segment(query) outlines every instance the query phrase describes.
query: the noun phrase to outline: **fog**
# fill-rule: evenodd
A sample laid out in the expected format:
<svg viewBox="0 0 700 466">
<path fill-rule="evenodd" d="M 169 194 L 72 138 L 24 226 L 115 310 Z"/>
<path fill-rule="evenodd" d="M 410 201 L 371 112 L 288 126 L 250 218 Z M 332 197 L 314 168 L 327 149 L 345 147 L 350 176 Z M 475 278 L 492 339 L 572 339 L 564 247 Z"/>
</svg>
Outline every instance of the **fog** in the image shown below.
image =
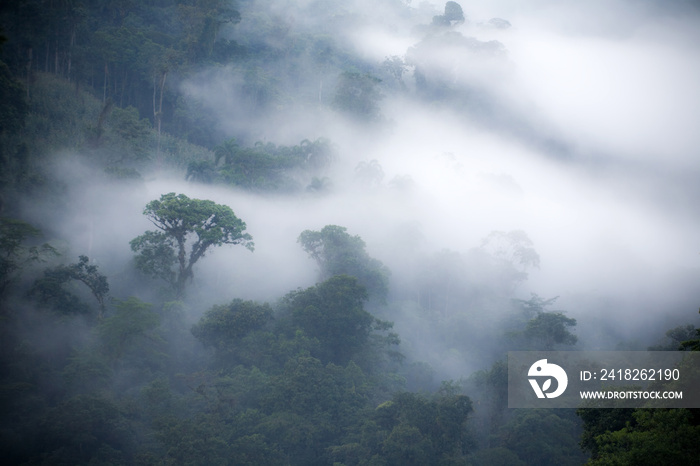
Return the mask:
<svg viewBox="0 0 700 466">
<path fill-rule="evenodd" d="M 275 75 L 276 85 L 298 88 L 299 102 L 275 102 L 254 113 L 248 112 L 240 88 L 245 79 L 235 67 L 205 69 L 178 84 L 180 91 L 201 102 L 216 118 L 219 137 L 297 145 L 302 139 L 329 138 L 337 154 L 325 174 L 333 182 L 329 194 L 261 195 L 224 187 L 185 182 L 183 173 L 159 170 L 127 188 L 83 175 L 78 161 L 62 162 L 56 169 L 71 187 L 70 211 L 54 218 L 39 204 L 25 207 L 42 224 L 50 224 L 56 237 L 71 239 L 67 249 L 109 265 L 105 272 L 116 286 L 132 255 L 128 241 L 153 226 L 141 214 L 146 203 L 169 191 L 228 204 L 245 223 L 255 242 L 255 252 L 228 246 L 213 250 L 198 264 L 190 298 L 193 321 L 211 305 L 239 298 L 273 301 L 295 288 L 311 286 L 316 280 L 316 265 L 295 242 L 300 232 L 335 223 L 362 237 L 370 254 L 392 269 L 392 286 L 406 286 L 423 259 L 448 249 L 465 255 L 492 231 L 524 230 L 542 259 L 511 297 L 561 296 L 555 307 L 578 319 L 580 347 L 601 348 L 607 345 L 594 335 L 603 333 L 614 341 L 660 337 L 667 328 L 691 321 L 700 300 L 697 284 L 700 247 L 697 215 L 700 133 L 700 61 L 697 54 L 700 33 L 698 10 L 690 4 L 668 5 L 662 2 L 489 1 L 461 3 L 468 21 L 452 30 L 487 44 L 496 52 L 482 52 L 463 45 L 421 44 L 425 35 L 419 27 L 441 12 L 445 2 L 412 3 L 407 11 L 397 2 L 356 2 L 342 7 L 363 17 L 361 28 L 334 28 L 314 16 L 309 2 L 276 1 L 268 8 L 281 11 L 279 22 L 296 29 L 320 28 L 336 42 L 349 41 L 364 62 L 357 65 L 377 74 L 386 56 L 414 57 L 403 76 L 404 92 L 384 79 L 380 121 L 371 125 L 356 121 L 330 108 L 337 76 L 320 68 L 311 80 Z M 439 360 L 429 349 L 440 344 L 428 333 L 418 345 L 420 324 L 408 308 L 379 311 L 393 319 L 409 353 L 418 359 Z M 420 94 L 414 73 L 417 65 L 426 77 L 439 76 L 459 98 L 434 99 Z M 355 166 L 376 159 L 385 173 L 381 183 L 367 186 L 356 179 Z M 242 5 L 243 20 L 228 33 L 240 39 L 251 26 Z M 507 20 L 512 27 L 498 30 L 487 22 L 495 17 Z M 464 366 L 445 362 L 455 378 L 466 375 Z M 480 322 L 491 309 L 463 310 Z M 312 106 L 304 96 L 317 93 L 319 104 Z"/>
</svg>

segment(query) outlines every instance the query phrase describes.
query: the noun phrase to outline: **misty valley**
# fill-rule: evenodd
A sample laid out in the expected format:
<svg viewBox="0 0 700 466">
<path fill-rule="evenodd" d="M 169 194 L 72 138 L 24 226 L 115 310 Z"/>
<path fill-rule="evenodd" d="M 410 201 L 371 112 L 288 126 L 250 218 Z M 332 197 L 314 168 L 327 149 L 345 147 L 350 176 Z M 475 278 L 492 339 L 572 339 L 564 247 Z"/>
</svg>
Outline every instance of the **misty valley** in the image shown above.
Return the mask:
<svg viewBox="0 0 700 466">
<path fill-rule="evenodd" d="M 6 464 L 29 465 L 700 465 L 700 413 L 699 409 L 638 407 L 508 408 L 508 351 L 700 351 L 700 244 L 698 240 L 700 77 L 700 6 L 699 2 L 562 1 L 256 0 L 22 1 L 0 4 L 0 450 Z"/>
</svg>

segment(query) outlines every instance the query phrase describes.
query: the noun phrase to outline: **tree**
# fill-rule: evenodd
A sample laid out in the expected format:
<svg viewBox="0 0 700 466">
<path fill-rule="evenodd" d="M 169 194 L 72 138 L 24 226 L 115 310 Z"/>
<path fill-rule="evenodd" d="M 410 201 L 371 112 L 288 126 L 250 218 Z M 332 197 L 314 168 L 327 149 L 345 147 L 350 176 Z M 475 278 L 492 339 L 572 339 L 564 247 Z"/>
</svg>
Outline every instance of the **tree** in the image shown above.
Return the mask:
<svg viewBox="0 0 700 466">
<path fill-rule="evenodd" d="M 588 464 L 595 465 L 627 464 L 644 465 L 669 464 L 684 465 L 698 464 L 700 460 L 700 444 L 697 440 L 700 436 L 700 427 L 693 419 L 691 411 L 686 409 L 640 409 L 635 410 L 632 415 L 634 422 L 628 422 L 620 430 L 610 429 L 595 437 L 595 448 L 590 449 L 595 453 Z"/>
<path fill-rule="evenodd" d="M 219 145 L 214 148 L 215 158 L 215 165 L 218 165 L 219 161 L 223 159 L 225 165 L 229 165 L 235 161 L 237 152 L 241 150 L 241 149 L 234 137 L 223 142 Z"/>
<path fill-rule="evenodd" d="M 457 3 L 453 1 L 449 1 L 445 4 L 444 13 L 445 14 L 433 17 L 433 25 L 438 26 L 451 26 L 457 24 L 461 24 L 465 22 L 465 17 L 462 10 L 461 6 Z"/>
<path fill-rule="evenodd" d="M 25 98 L 25 90 L 21 83 L 14 79 L 8 67 L 4 62 L 0 61 L 0 101 L 4 103 L 0 108 L 0 134 L 15 132 L 20 130 L 24 125 L 24 120 L 28 111 L 28 107 Z"/>
<path fill-rule="evenodd" d="M 293 323 L 304 331 L 309 337 L 316 338 L 320 343 L 323 354 L 321 359 L 339 364 L 345 364 L 366 344 L 376 319 L 364 309 L 363 304 L 368 295 L 356 278 L 345 275 L 337 275 L 313 287 L 303 290 L 292 292 L 284 298 L 285 307 L 290 311 Z"/>
<path fill-rule="evenodd" d="M 313 141 L 306 139 L 302 140 L 299 145 L 292 148 L 300 150 L 304 158 L 307 167 L 313 170 L 319 170 L 328 167 L 331 163 L 333 159 L 333 148 L 331 142 L 327 139 L 323 138 L 319 138 Z"/>
<path fill-rule="evenodd" d="M 526 271 L 530 268 L 539 268 L 540 263 L 540 259 L 539 255 L 533 247 L 533 243 L 524 231 L 520 230 L 514 230 L 509 232 L 499 231 L 492 231 L 487 237 L 483 239 L 480 248 L 492 256 L 497 263 L 502 267 L 503 273 L 509 275 L 514 283 L 517 284 L 527 279 L 528 275 Z"/>
<path fill-rule="evenodd" d="M 72 280 L 80 281 L 88 287 L 98 303 L 98 320 L 102 319 L 106 307 L 105 300 L 109 292 L 109 287 L 106 276 L 99 273 L 96 265 L 90 265 L 88 256 L 81 255 L 78 262 L 74 264 L 62 265 L 45 270 L 42 278 L 35 281 L 30 293 L 38 298 L 41 303 L 50 305 L 55 310 L 61 313 L 85 312 L 87 309 L 77 296 L 63 287 Z"/>
<path fill-rule="evenodd" d="M 41 422 L 41 446 L 38 452 L 33 452 L 35 456 L 30 462 L 47 462 L 51 464 L 131 464 L 135 459 L 128 454 L 135 441 L 133 430 L 129 428 L 127 419 L 118 405 L 106 395 L 79 395 L 62 401 L 58 406 L 48 409 Z"/>
<path fill-rule="evenodd" d="M 183 297 L 187 280 L 193 278 L 193 265 L 203 257 L 210 247 L 226 244 L 240 244 L 253 252 L 254 246 L 251 235 L 245 232 L 246 225 L 228 206 L 217 204 L 209 200 L 190 199 L 183 194 L 168 193 L 161 196 L 160 200 L 153 200 L 148 204 L 143 212 L 160 231 L 148 231 L 130 241 L 131 248 L 136 254 L 136 267 L 151 277 L 163 279 L 173 287 L 177 297 Z"/>
<path fill-rule="evenodd" d="M 163 342 L 155 332 L 160 322 L 160 316 L 152 310 L 152 305 L 144 302 L 134 297 L 130 297 L 125 300 L 119 300 L 115 302 L 116 312 L 99 325 L 98 331 L 102 348 L 106 356 L 113 360 L 121 358 L 128 354 L 144 361 L 150 360 L 151 367 L 157 367 L 157 363 L 163 356 L 162 346 Z"/>
<path fill-rule="evenodd" d="M 448 1 L 445 5 L 444 11 L 444 15 L 447 20 L 452 24 L 452 20 L 456 23 L 462 23 L 466 20 L 461 6 L 457 3 L 453 1 Z"/>
<path fill-rule="evenodd" d="M 359 162 L 355 169 L 355 178 L 367 186 L 379 186 L 384 177 L 384 172 L 381 166 L 377 160 L 373 158 L 370 162 L 364 161 Z"/>
<path fill-rule="evenodd" d="M 379 432 L 374 437 L 372 443 L 365 442 L 370 452 L 368 456 L 375 456 L 382 459 L 382 463 L 368 462 L 363 464 L 464 464 L 464 456 L 470 447 L 471 439 L 465 428 L 465 424 L 473 409 L 471 399 L 464 395 L 450 392 L 449 387 L 430 399 L 418 394 L 410 393 L 395 393 L 392 399 L 378 406 L 373 414 L 373 420 Z"/>
<path fill-rule="evenodd" d="M 399 89 L 404 90 L 407 88 L 403 80 L 403 75 L 408 70 L 408 66 L 402 58 L 393 54 L 392 56 L 387 56 L 382 63 L 382 68 L 383 72 L 390 76 L 394 85 L 398 86 Z"/>
<path fill-rule="evenodd" d="M 523 334 L 528 341 L 535 345 L 541 350 L 550 351 L 554 350 L 555 345 L 575 345 L 577 341 L 577 337 L 566 328 L 576 326 L 576 319 L 567 317 L 559 312 L 543 312 L 533 319 L 529 321 Z"/>
<path fill-rule="evenodd" d="M 693 351 L 700 351 L 700 328 L 695 328 L 695 335 L 684 341 L 680 342 L 678 350 L 684 351 L 688 350 Z"/>
<path fill-rule="evenodd" d="M 72 279 L 80 281 L 88 287 L 98 303 L 99 307 L 99 313 L 98 317 L 101 319 L 104 313 L 105 307 L 105 299 L 109 291 L 109 287 L 106 276 L 98 273 L 96 265 L 88 265 L 89 259 L 87 256 L 81 255 L 78 263 L 65 266 L 66 273 Z"/>
<path fill-rule="evenodd" d="M 357 277 L 361 285 L 365 287 L 370 296 L 384 300 L 388 292 L 388 280 L 389 270 L 378 260 L 370 257 L 365 250 L 365 242 L 358 236 L 352 236 L 348 234 L 346 228 L 334 225 L 327 225 L 320 231 L 305 230 L 300 235 L 297 241 L 302 247 L 319 265 L 320 279 L 325 280 L 336 275 L 349 275 Z"/>
<path fill-rule="evenodd" d="M 216 305 L 207 311 L 197 324 L 192 327 L 191 331 L 194 336 L 206 346 L 214 348 L 218 359 L 232 365 L 240 362 L 239 352 L 251 351 L 250 341 L 243 340 L 247 335 L 262 328 L 272 320 L 272 309 L 267 303 L 261 304 L 251 301 L 246 301 L 239 299 L 234 299 L 231 303 L 224 305 Z"/>
<path fill-rule="evenodd" d="M 370 121 L 379 119 L 380 114 L 379 101 L 384 97 L 379 89 L 379 84 L 381 80 L 369 74 L 362 74 L 355 72 L 346 71 L 340 77 L 337 85 L 333 102 L 333 106 L 339 110 L 358 119 Z"/>
<path fill-rule="evenodd" d="M 515 410 L 510 420 L 500 428 L 493 439 L 498 447 L 503 447 L 516 454 L 522 464 L 550 466 L 568 465 L 573 466 L 582 464 L 585 458 L 579 446 L 580 434 L 577 420 L 572 410 L 523 409 Z M 640 464 L 638 463 L 612 463 L 616 464 Z"/>
<path fill-rule="evenodd" d="M 544 308 L 554 303 L 558 298 L 543 299 L 534 293 L 530 300 L 514 300 L 520 308 L 521 316 L 514 316 L 515 327 L 520 327 L 524 324 L 524 329 L 510 332 L 509 335 L 522 350 L 541 351 L 551 351 L 562 345 L 571 346 L 575 345 L 579 339 L 568 329 L 577 325 L 576 319 L 567 317 L 563 311 L 546 311 Z"/>
<path fill-rule="evenodd" d="M 18 279 L 23 267 L 30 263 L 44 260 L 49 255 L 58 255 L 57 251 L 53 247 L 46 243 L 40 246 L 27 246 L 26 244 L 30 239 L 41 235 L 40 230 L 25 222 L 9 218 L 0 218 L 0 298 L 4 297 L 8 287 Z"/>
<path fill-rule="evenodd" d="M 611 409 L 591 408 L 580 408 L 575 413 L 583 420 L 584 428 L 580 447 L 591 454 L 590 465 L 629 464 L 649 465 L 662 463 L 667 464 L 698 464 L 700 460 L 700 448 L 697 440 L 700 436 L 700 420 L 696 409 L 622 408 Z M 683 376 L 679 381 L 655 382 L 648 388 L 655 390 L 681 391 L 689 398 L 693 398 L 697 390 L 700 375 L 697 370 L 697 359 L 689 356 L 678 366 Z M 700 331 L 691 325 L 674 328 L 666 332 L 670 344 L 650 348 L 650 350 L 660 350 L 699 351 L 700 347 L 698 339 L 678 342 L 695 333 L 700 336 Z"/>
<path fill-rule="evenodd" d="M 686 325 L 676 327 L 665 332 L 666 337 L 663 341 L 656 345 L 648 347 L 648 351 L 668 351 L 685 350 L 688 345 L 687 342 L 692 341 L 697 334 L 698 330 L 691 323 Z"/>
<path fill-rule="evenodd" d="M 195 182 L 209 184 L 213 182 L 217 175 L 217 173 L 214 164 L 208 160 L 201 160 L 199 161 L 193 161 L 188 164 L 185 180 Z"/>
</svg>

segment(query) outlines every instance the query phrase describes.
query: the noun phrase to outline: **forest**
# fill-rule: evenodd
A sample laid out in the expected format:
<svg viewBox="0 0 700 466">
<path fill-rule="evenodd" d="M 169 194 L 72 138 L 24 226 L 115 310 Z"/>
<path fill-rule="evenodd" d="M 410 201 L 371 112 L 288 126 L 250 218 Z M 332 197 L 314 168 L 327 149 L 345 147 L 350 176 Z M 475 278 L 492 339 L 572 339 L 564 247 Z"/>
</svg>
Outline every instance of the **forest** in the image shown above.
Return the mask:
<svg viewBox="0 0 700 466">
<path fill-rule="evenodd" d="M 700 5 L 697 1 L 531 2 L 472 2 L 400 0 L 19 0 L 0 4 L 0 453 L 12 465 L 700 465 L 700 408 L 517 409 L 508 407 L 508 351 L 700 351 L 700 244 L 698 240 L 700 77 Z"/>
</svg>

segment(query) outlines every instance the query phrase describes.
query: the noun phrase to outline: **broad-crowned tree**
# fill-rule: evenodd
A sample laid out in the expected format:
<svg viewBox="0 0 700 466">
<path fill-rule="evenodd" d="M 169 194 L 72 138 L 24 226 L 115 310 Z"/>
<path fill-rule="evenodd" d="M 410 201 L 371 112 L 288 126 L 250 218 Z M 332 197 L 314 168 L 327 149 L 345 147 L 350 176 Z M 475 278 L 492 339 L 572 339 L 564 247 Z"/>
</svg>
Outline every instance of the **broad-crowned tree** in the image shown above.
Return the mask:
<svg viewBox="0 0 700 466">
<path fill-rule="evenodd" d="M 191 199 L 183 194 L 168 193 L 161 196 L 160 200 L 153 200 L 146 206 L 144 213 L 159 231 L 148 231 L 130 241 L 131 248 L 136 254 L 136 266 L 149 276 L 162 279 L 171 285 L 178 297 L 183 297 L 187 280 L 193 278 L 193 265 L 203 257 L 209 248 L 226 244 L 240 244 L 253 252 L 254 246 L 251 235 L 245 232 L 246 224 L 234 214 L 229 206 L 217 204 L 210 200 Z"/>
</svg>

